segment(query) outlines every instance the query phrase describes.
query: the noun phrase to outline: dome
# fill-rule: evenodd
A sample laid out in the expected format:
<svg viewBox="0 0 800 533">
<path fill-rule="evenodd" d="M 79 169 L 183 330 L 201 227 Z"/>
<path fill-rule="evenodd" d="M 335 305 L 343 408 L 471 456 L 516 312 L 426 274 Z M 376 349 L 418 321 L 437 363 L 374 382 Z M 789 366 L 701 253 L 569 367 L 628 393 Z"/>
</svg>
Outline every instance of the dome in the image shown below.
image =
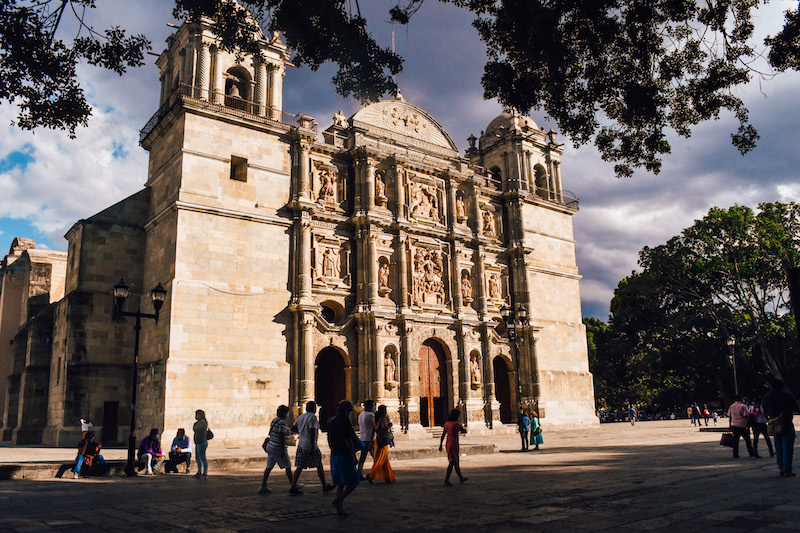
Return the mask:
<svg viewBox="0 0 800 533">
<path fill-rule="evenodd" d="M 527 116 L 514 111 L 504 110 L 502 113 L 490 122 L 485 131 L 485 135 L 491 135 L 501 130 L 508 131 L 537 131 L 540 129 L 533 119 Z"/>
<path fill-rule="evenodd" d="M 453 151 L 457 152 L 457 147 L 448 133 L 426 112 L 418 107 L 408 103 L 402 99 L 380 101 L 369 105 L 361 109 L 349 121 L 354 125 L 362 127 L 376 134 L 393 138 L 397 135 L 411 139 L 418 143 L 434 147 L 440 150 Z"/>
</svg>

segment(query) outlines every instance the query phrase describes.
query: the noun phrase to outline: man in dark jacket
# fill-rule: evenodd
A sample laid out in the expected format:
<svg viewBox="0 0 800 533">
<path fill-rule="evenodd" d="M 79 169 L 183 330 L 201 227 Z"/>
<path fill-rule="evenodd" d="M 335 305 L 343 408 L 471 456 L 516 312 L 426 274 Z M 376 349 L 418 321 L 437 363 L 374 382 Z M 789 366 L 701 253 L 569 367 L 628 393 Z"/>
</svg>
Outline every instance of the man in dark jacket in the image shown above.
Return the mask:
<svg viewBox="0 0 800 533">
<path fill-rule="evenodd" d="M 768 423 L 768 428 L 774 437 L 776 457 L 781 477 L 794 477 L 796 473 L 792 472 L 793 450 L 795 438 L 795 431 L 792 420 L 794 412 L 798 409 L 798 402 L 792 393 L 785 389 L 784 384 L 781 380 L 776 379 L 771 382 L 772 390 L 765 395 L 762 404 Z"/>
<path fill-rule="evenodd" d="M 356 435 L 350 420 L 350 413 L 354 411 L 352 403 L 347 400 L 342 400 L 338 405 L 338 414 L 330 419 L 327 424 L 328 440 L 330 450 L 331 474 L 333 482 L 336 488 L 336 497 L 332 502 L 339 516 L 346 516 L 342 503 L 347 496 L 354 491 L 359 483 L 359 477 L 357 469 L 358 462 L 356 451 L 361 449 L 361 442 Z"/>
</svg>

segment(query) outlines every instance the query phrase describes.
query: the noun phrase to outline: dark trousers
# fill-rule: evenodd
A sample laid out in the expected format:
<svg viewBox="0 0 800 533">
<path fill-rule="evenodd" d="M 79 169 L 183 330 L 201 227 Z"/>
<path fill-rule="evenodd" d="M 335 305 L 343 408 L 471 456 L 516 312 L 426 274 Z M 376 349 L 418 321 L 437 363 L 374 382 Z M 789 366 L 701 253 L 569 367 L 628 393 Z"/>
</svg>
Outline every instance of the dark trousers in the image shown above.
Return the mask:
<svg viewBox="0 0 800 533">
<path fill-rule="evenodd" d="M 775 442 L 776 458 L 778 466 L 781 472 L 792 472 L 793 450 L 795 438 L 795 432 L 793 428 L 788 431 L 774 436 Z"/>
<path fill-rule="evenodd" d="M 530 432 L 526 431 L 520 430 L 520 432 L 522 443 L 522 449 L 528 449 L 528 433 Z"/>
<path fill-rule="evenodd" d="M 733 457 L 739 457 L 739 437 L 742 437 L 744 439 L 748 452 L 750 456 L 754 455 L 753 449 L 748 428 L 744 428 L 735 426 L 730 426 L 734 437 Z"/>
<path fill-rule="evenodd" d="M 753 432 L 753 446 L 754 454 L 758 455 L 758 448 L 759 436 L 762 434 L 767 445 L 770 455 L 774 454 L 772 443 L 767 432 L 767 427 L 766 423 L 755 423 L 752 428 Z"/>
</svg>

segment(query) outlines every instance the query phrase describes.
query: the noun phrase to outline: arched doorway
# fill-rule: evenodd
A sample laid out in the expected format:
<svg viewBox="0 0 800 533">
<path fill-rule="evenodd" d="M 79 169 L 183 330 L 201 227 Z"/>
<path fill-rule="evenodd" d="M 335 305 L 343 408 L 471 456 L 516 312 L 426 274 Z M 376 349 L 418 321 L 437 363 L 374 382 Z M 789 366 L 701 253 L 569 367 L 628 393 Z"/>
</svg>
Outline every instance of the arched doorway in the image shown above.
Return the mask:
<svg viewBox="0 0 800 533">
<path fill-rule="evenodd" d="M 315 381 L 315 401 L 318 406 L 318 415 L 322 431 L 326 429 L 328 419 L 335 414 L 338 403 L 342 400 L 347 398 L 346 389 L 345 363 L 343 357 L 335 348 L 327 347 L 320 352 L 316 358 Z"/>
<path fill-rule="evenodd" d="M 444 351 L 439 343 L 432 339 L 427 339 L 421 347 L 419 354 L 420 414 L 421 424 L 426 427 L 444 424 L 447 413 L 447 384 Z"/>
<path fill-rule="evenodd" d="M 493 369 L 495 384 L 495 393 L 497 401 L 500 403 L 500 421 L 504 423 L 509 423 L 513 421 L 514 412 L 511 402 L 511 386 L 510 381 L 512 376 L 505 361 L 502 357 L 498 356 L 493 359 Z"/>
</svg>

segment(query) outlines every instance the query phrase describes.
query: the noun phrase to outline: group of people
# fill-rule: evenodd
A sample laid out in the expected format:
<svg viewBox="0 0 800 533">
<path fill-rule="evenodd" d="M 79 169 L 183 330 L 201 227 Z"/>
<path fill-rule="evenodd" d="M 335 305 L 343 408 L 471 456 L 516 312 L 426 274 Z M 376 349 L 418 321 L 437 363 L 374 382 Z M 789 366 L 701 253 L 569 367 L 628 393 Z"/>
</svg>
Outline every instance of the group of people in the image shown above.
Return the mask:
<svg viewBox="0 0 800 533">
<path fill-rule="evenodd" d="M 733 458 L 739 458 L 739 438 L 743 438 L 750 457 L 759 458 L 758 450 L 758 442 L 760 435 L 764 436 L 770 456 L 775 456 L 781 477 L 795 477 L 792 466 L 795 431 L 792 420 L 794 412 L 798 410 L 798 402 L 792 393 L 785 389 L 784 384 L 781 380 L 776 379 L 771 382 L 771 390 L 762 398 L 756 397 L 751 406 L 746 405 L 741 395 L 734 396 L 734 403 L 728 408 L 729 426 L 733 436 Z M 770 438 L 770 434 L 774 439 L 774 449 Z M 751 427 L 753 435 L 752 444 L 750 437 Z"/>
<path fill-rule="evenodd" d="M 539 446 L 543 443 L 541 426 L 537 412 L 532 410 L 529 414 L 524 408 L 521 408 L 518 417 L 518 428 L 520 435 L 522 444 L 521 451 L 528 451 L 531 445 L 534 446 L 534 450 L 540 450 Z"/>
<path fill-rule="evenodd" d="M 709 418 L 713 419 L 714 426 L 718 421 L 718 414 L 714 411 L 709 410 L 707 404 L 704 404 L 702 410 L 696 402 L 687 408 L 687 414 L 690 419 L 691 426 L 701 427 L 701 418 L 705 421 L 705 426 L 709 426 Z"/>
<path fill-rule="evenodd" d="M 268 484 L 270 473 L 276 465 L 284 470 L 290 485 L 289 494 L 301 495 L 304 484 L 298 482 L 303 470 L 313 468 L 317 470 L 323 492 L 337 491 L 332 503 L 340 516 L 347 516 L 342 504 L 363 479 L 372 485 L 376 480 L 394 484 L 396 477 L 389 461 L 389 449 L 393 445 L 392 424 L 385 405 L 379 406 L 376 412 L 374 400 L 366 400 L 358 418 L 359 434 L 356 434 L 350 417 L 354 411 L 353 403 L 343 399 L 337 406 L 337 414 L 329 419 L 326 426 L 330 457 L 331 485 L 326 482 L 322 457 L 318 443 L 320 424 L 316 415 L 317 405 L 312 401 L 307 403 L 305 412 L 289 427 L 287 423 L 289 408 L 283 404 L 277 409 L 276 416 L 271 422 L 268 436 L 264 442 L 263 447 L 267 454 L 267 462 L 258 494 L 266 494 L 273 491 Z M 450 477 L 454 468 L 461 482 L 467 481 L 459 469 L 459 434 L 467 432 L 459 421 L 461 412 L 455 408 L 447 419 L 439 448 L 440 452 L 445 438 L 449 464 L 445 480 L 445 485 L 450 485 Z M 294 474 L 292 470 L 287 449 L 289 437 L 294 432 L 298 435 Z M 363 470 L 367 455 L 373 455 L 373 466 L 365 477 Z"/>
<path fill-rule="evenodd" d="M 172 442 L 169 453 L 169 462 L 165 458 L 162 449 L 159 429 L 153 428 L 145 438 L 141 439 L 137 455 L 137 459 L 142 462 L 145 475 L 162 474 L 162 468 L 166 471 L 178 472 L 177 467 L 185 463 L 185 473 L 189 473 L 191 466 L 191 449 L 190 440 L 184 428 L 180 428 Z M 72 475 L 76 479 L 88 473 L 105 476 L 109 475 L 109 470 L 100 451 L 102 447 L 95 441 L 94 432 L 84 431 L 82 439 L 78 445 L 78 453 Z M 204 410 L 197 410 L 193 427 L 196 459 L 198 467 L 195 477 L 201 479 L 207 479 L 208 462 L 205 456 L 209 438 L 213 438 L 213 434 L 209 430 Z"/>
</svg>

